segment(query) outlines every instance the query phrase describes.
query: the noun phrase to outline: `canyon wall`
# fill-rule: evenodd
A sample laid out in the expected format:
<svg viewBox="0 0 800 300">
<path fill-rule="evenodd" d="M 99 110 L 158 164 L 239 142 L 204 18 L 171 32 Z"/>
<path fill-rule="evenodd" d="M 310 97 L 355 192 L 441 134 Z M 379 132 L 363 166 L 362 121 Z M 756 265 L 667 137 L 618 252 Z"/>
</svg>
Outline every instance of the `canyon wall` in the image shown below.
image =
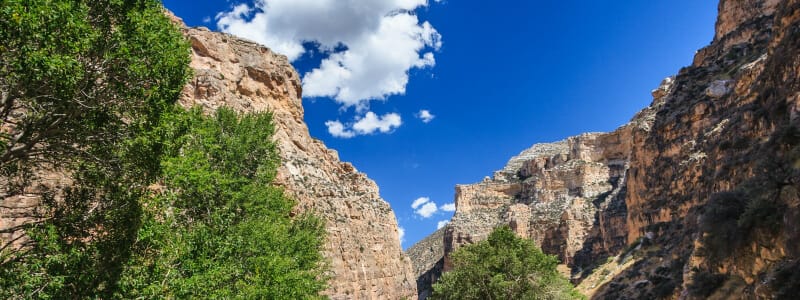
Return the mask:
<svg viewBox="0 0 800 300">
<path fill-rule="evenodd" d="M 445 227 L 439 229 L 432 234 L 408 248 L 406 252 L 412 260 L 414 272 L 417 282 L 417 286 L 419 298 L 424 299 L 432 294 L 432 284 L 436 282 L 442 273 L 444 264 L 444 239 Z"/>
<path fill-rule="evenodd" d="M 773 298 L 790 297 L 799 291 L 800 203 L 800 77 L 800 0 L 722 0 L 713 43 L 697 53 L 693 62 L 653 91 L 653 103 L 615 132 L 584 134 L 555 143 L 535 145 L 510 160 L 506 167 L 479 183 L 456 186 L 456 212 L 442 237 L 445 272 L 449 268 L 447 254 L 466 244 L 482 241 L 498 225 L 510 225 L 518 235 L 534 240 L 547 253 L 557 255 L 568 268 L 573 282 L 580 283 L 613 260 L 617 269 L 587 288 L 596 299 L 682 299 Z"/>
<path fill-rule="evenodd" d="M 299 201 L 295 213 L 311 212 L 323 218 L 327 232 L 323 253 L 330 270 L 329 288 L 324 293 L 332 299 L 416 299 L 416 285 L 411 262 L 403 252 L 400 244 L 396 218 L 388 203 L 380 197 L 377 185 L 364 174 L 359 172 L 350 164 L 339 160 L 337 152 L 327 148 L 321 141 L 311 137 L 303 118 L 301 78 L 285 56 L 273 52 L 267 48 L 224 33 L 212 32 L 204 28 L 186 28 L 180 19 L 168 12 L 174 23 L 180 26 L 191 45 L 191 65 L 193 76 L 182 91 L 179 104 L 187 108 L 198 106 L 208 113 L 225 106 L 239 112 L 271 111 L 276 130 L 274 137 L 281 159 L 276 181 L 292 197 Z M 58 188 L 70 185 L 69 176 L 56 172 L 41 172 L 37 183 L 15 196 L 0 198 L 0 240 L 9 247 L 19 247 L 26 239 L 22 226 L 40 219 L 40 187 Z M 0 195 L 5 195 L 18 178 L 1 178 Z"/>
<path fill-rule="evenodd" d="M 322 142 L 311 137 L 304 121 L 301 99 L 302 86 L 300 77 L 285 56 L 274 53 L 269 49 L 233 36 L 200 28 L 185 28 L 184 31 L 192 46 L 192 67 L 194 76 L 184 88 L 180 102 L 184 107 L 199 106 L 208 111 L 225 106 L 241 112 L 262 111 L 267 110 L 272 112 L 276 129 L 275 138 L 282 160 L 277 181 L 293 197 L 299 201 L 297 212 L 312 212 L 325 219 L 327 235 L 323 253 L 330 264 L 331 274 L 330 286 L 326 294 L 333 299 L 395 299 L 416 297 L 416 286 L 410 261 L 403 252 L 398 237 L 398 226 L 395 216 L 388 203 L 381 199 L 377 185 L 365 175 L 357 171 L 351 164 L 340 161 L 336 151 L 326 148 Z"/>
</svg>

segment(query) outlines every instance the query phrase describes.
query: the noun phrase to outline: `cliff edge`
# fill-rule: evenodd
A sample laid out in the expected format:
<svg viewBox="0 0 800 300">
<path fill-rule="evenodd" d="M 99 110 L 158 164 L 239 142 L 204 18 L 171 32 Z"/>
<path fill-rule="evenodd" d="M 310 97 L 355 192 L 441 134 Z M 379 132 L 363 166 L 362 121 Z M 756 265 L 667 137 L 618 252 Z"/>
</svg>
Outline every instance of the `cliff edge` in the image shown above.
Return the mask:
<svg viewBox="0 0 800 300">
<path fill-rule="evenodd" d="M 506 167 L 480 183 L 456 186 L 456 213 L 442 237 L 445 272 L 449 268 L 447 255 L 462 245 L 484 240 L 494 227 L 508 223 L 519 236 L 533 239 L 547 253 L 557 255 L 575 284 L 594 299 L 689 299 L 770 298 L 789 299 L 800 292 L 800 250 L 800 98 L 800 0 L 721 0 L 714 42 L 697 52 L 694 61 L 653 91 L 653 103 L 615 132 L 584 134 L 555 143 L 535 145 L 510 160 Z"/>
<path fill-rule="evenodd" d="M 300 77 L 285 56 L 274 53 L 269 49 L 224 33 L 212 32 L 203 28 L 183 28 L 192 46 L 192 67 L 195 75 L 184 88 L 180 101 L 181 105 L 189 107 L 198 105 L 209 111 L 225 106 L 241 112 L 268 110 L 272 113 L 276 128 L 275 139 L 283 162 L 278 171 L 277 181 L 293 197 L 299 201 L 297 212 L 311 211 L 325 220 L 327 233 L 324 254 L 330 264 L 332 278 L 326 294 L 333 299 L 383 299 L 416 298 L 416 290 L 410 261 L 403 252 L 398 237 L 398 226 L 395 216 L 388 203 L 381 199 L 377 185 L 365 175 L 359 172 L 350 164 L 339 160 L 337 152 L 328 148 L 320 141 L 311 137 L 304 121 L 301 99 L 302 87 Z"/>
</svg>

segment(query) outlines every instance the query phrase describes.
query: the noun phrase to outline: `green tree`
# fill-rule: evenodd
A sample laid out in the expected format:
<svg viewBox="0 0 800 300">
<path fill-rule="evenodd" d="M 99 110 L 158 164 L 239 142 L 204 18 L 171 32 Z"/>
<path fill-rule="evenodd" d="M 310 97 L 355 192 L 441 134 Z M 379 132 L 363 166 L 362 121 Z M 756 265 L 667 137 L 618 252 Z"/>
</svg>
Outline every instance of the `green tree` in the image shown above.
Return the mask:
<svg viewBox="0 0 800 300">
<path fill-rule="evenodd" d="M 274 131 L 270 114 L 262 113 L 239 116 L 230 110 L 222 108 L 211 117 L 205 117 L 199 109 L 177 114 L 168 119 L 157 133 L 165 139 L 165 153 L 161 161 L 164 173 L 161 191 L 144 203 L 145 215 L 135 248 L 135 256 L 122 278 L 123 286 L 118 296 L 122 298 L 209 298 L 288 299 L 316 298 L 325 286 L 321 250 L 324 234 L 321 220 L 308 215 L 292 216 L 294 202 L 273 185 L 279 159 L 272 137 Z"/>
<path fill-rule="evenodd" d="M 443 274 L 437 283 L 433 285 L 434 292 L 430 299 L 479 299 L 483 300 L 498 299 L 584 299 L 585 297 L 575 290 L 564 276 L 559 274 L 556 268 L 558 262 L 557 257 L 545 254 L 531 241 L 517 237 L 507 225 L 495 229 L 486 241 L 462 247 L 450 254 L 453 269 Z"/>
<path fill-rule="evenodd" d="M 173 106 L 188 76 L 189 48 L 177 27 L 165 16 L 160 1 L 152 0 L 5 0 L 0 2 L 0 142 L 0 199 L 34 193 L 43 201 L 32 215 L 37 221 L 13 228 L 2 228 L 6 232 L 25 232 L 24 238 L 13 241 L 0 241 L 0 299 L 57 298 L 108 298 L 114 291 L 139 227 L 141 210 L 138 200 L 159 173 L 158 144 L 149 142 L 144 136 L 158 124 L 162 113 Z M 52 174 L 71 178 L 68 187 L 41 185 L 40 174 Z"/>
<path fill-rule="evenodd" d="M 6 173 L 30 166 L 38 167 L 45 164 L 63 167 L 72 162 L 91 159 L 105 160 L 91 151 L 101 146 L 115 146 L 138 129 L 157 123 L 160 112 L 174 103 L 188 76 L 189 48 L 181 33 L 164 14 L 160 1 L 152 0 L 5 0 L 0 3 L 0 129 L 0 166 Z"/>
</svg>

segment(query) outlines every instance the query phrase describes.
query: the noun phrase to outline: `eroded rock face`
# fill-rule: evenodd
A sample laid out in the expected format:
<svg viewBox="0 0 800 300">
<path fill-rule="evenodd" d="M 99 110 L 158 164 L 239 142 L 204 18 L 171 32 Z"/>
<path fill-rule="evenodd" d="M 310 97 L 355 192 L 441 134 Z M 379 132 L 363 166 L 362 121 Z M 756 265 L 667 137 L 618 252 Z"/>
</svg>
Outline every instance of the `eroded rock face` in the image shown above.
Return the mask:
<svg viewBox="0 0 800 300">
<path fill-rule="evenodd" d="M 195 74 L 183 91 L 180 103 L 187 107 L 200 105 L 207 112 L 225 106 L 244 112 L 269 110 L 273 113 L 276 130 L 275 138 L 283 162 L 278 171 L 278 184 L 282 185 L 290 195 L 299 200 L 298 213 L 308 211 L 316 213 L 326 221 L 327 236 L 324 251 L 325 257 L 330 261 L 332 279 L 327 294 L 333 299 L 394 299 L 416 297 L 416 286 L 410 261 L 403 252 L 398 239 L 398 228 L 395 216 L 389 205 L 380 196 L 376 184 L 349 164 L 340 161 L 336 152 L 325 147 L 322 142 L 311 137 L 303 120 L 303 109 L 301 101 L 301 79 L 285 57 L 259 45 L 226 34 L 209 31 L 203 28 L 185 28 L 185 33 L 192 45 L 192 68 Z"/>
<path fill-rule="evenodd" d="M 601 256 L 617 251 L 626 244 L 624 189 L 624 180 L 628 165 L 634 130 L 644 130 L 631 123 L 612 133 L 594 133 L 573 137 L 557 143 L 536 145 L 512 159 L 504 169 L 496 172 L 491 180 L 472 185 L 461 185 L 456 187 L 456 212 L 445 235 L 445 250 L 448 254 L 462 245 L 484 240 L 496 226 L 507 224 L 520 236 L 534 240 L 546 253 L 555 254 L 579 276 L 582 267 Z M 445 270 L 449 267 L 446 257 Z"/>
<path fill-rule="evenodd" d="M 439 229 L 430 235 L 409 248 L 406 252 L 412 261 L 415 275 L 417 279 L 417 287 L 420 300 L 424 300 L 432 294 L 432 284 L 436 282 L 441 275 L 444 263 L 444 234 L 447 228 L 445 227 Z"/>
<path fill-rule="evenodd" d="M 442 267 L 432 265 L 418 255 L 410 255 L 416 266 L 423 268 L 418 273 L 419 291 L 431 290 L 427 279 L 440 277 L 439 272 L 450 269 L 447 254 L 464 245 L 485 240 L 494 228 L 501 225 L 508 225 L 520 236 L 534 240 L 547 253 L 557 255 L 570 270 L 574 280 L 578 281 L 587 275 L 584 269 L 622 250 L 627 244 L 626 178 L 634 145 L 640 145 L 649 132 L 657 110 L 663 106 L 665 98 L 672 92 L 674 78 L 666 78 L 659 87 L 652 92 L 654 100 L 651 106 L 638 113 L 629 123 L 610 133 L 588 133 L 557 142 L 535 145 L 512 158 L 505 167 L 479 183 L 456 186 L 456 213 L 443 232 L 443 247 L 444 263 Z M 409 249 L 426 248 L 428 244 L 422 242 Z"/>
<path fill-rule="evenodd" d="M 654 103 L 632 118 L 632 122 L 610 133 L 580 135 L 557 143 L 536 145 L 512 159 L 505 168 L 479 184 L 456 186 L 456 213 L 444 235 L 445 271 L 448 267 L 446 254 L 465 244 L 484 240 L 495 225 L 508 224 L 521 236 L 535 240 L 545 252 L 556 255 L 572 269 L 573 281 L 578 282 L 609 256 L 636 260 L 596 290 L 595 299 L 705 299 L 794 297 L 800 284 L 788 274 L 796 274 L 800 264 L 800 139 L 800 0 L 721 0 L 715 40 L 696 54 L 694 62 L 653 91 Z M 749 204 L 720 224 L 708 224 L 709 215 L 733 204 L 710 208 L 711 195 L 749 189 L 754 197 L 765 197 L 759 206 Z M 710 233 L 705 228 L 733 226 L 737 241 L 719 245 L 705 244 Z M 709 253 L 714 248 L 728 254 L 711 260 Z M 702 274 L 715 274 L 713 281 Z M 748 220 L 745 211 L 752 213 Z"/>
<path fill-rule="evenodd" d="M 657 114 L 650 133 L 643 144 L 635 146 L 628 183 L 628 241 L 647 240 L 646 254 L 636 267 L 624 273 L 600 291 L 600 296 L 615 298 L 669 297 L 704 298 L 688 291 L 701 271 L 719 274 L 725 279 L 711 297 L 737 296 L 774 298 L 774 271 L 797 260 L 798 254 L 792 252 L 798 225 L 797 208 L 792 206 L 797 196 L 793 191 L 798 186 L 796 175 L 798 164 L 791 159 L 796 143 L 793 132 L 799 124 L 790 112 L 798 105 L 800 54 L 800 1 L 759 1 L 727 0 L 721 2 L 716 36 L 711 45 L 698 52 L 693 65 L 682 70 L 676 78 L 674 90 Z M 776 233 L 761 229 L 743 230 L 736 234 L 743 245 L 736 243 L 714 246 L 703 244 L 710 233 L 701 230 L 706 218 L 713 213 L 708 204 L 713 195 L 723 192 L 747 190 L 755 179 L 764 190 L 763 195 L 774 193 L 782 196 L 767 200 L 781 208 L 777 214 L 766 218 L 776 218 Z M 731 254 L 726 258 L 710 260 L 709 247 Z M 731 222 L 740 224 L 743 216 L 733 216 Z M 728 225 L 704 223 L 714 228 Z M 636 281 L 648 281 L 637 288 Z M 779 191 L 769 191 L 777 184 Z"/>
</svg>

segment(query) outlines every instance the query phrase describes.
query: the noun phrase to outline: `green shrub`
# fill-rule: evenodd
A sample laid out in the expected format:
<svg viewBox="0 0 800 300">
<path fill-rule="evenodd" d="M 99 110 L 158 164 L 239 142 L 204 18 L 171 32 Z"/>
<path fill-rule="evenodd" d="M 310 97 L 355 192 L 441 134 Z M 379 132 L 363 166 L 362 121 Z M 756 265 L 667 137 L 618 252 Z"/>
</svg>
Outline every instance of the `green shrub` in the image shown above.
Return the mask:
<svg viewBox="0 0 800 300">
<path fill-rule="evenodd" d="M 558 263 L 557 257 L 545 254 L 531 241 L 517 237 L 507 225 L 494 230 L 486 241 L 464 246 L 449 255 L 454 269 L 443 274 L 438 283 L 433 285 L 434 292 L 430 299 L 584 299 L 585 297 L 575 290 L 566 278 L 555 269 Z"/>
<path fill-rule="evenodd" d="M 311 215 L 292 216 L 294 201 L 286 197 L 279 188 L 272 185 L 279 159 L 272 136 L 274 130 L 270 114 L 262 113 L 239 116 L 230 110 L 222 108 L 212 117 L 204 117 L 199 109 L 188 112 L 180 112 L 168 118 L 160 132 L 165 138 L 164 155 L 162 159 L 164 192 L 145 201 L 145 217 L 135 245 L 134 258 L 127 264 L 118 298 L 164 298 L 195 299 L 199 298 L 288 299 L 316 298 L 325 287 L 324 266 L 320 252 L 324 238 L 323 222 Z"/>
<path fill-rule="evenodd" d="M 727 280 L 727 276 L 723 274 L 716 274 L 706 270 L 695 270 L 692 280 L 692 284 L 688 285 L 688 290 L 691 295 L 702 298 L 706 298 L 715 292 Z"/>
<path fill-rule="evenodd" d="M 713 194 L 707 204 L 705 205 L 700 228 L 704 232 L 703 239 L 704 248 L 712 262 L 713 261 L 726 258 L 742 241 L 741 231 L 738 226 L 737 220 L 745 211 L 747 199 L 744 193 L 736 191 L 734 192 L 721 192 Z"/>
<path fill-rule="evenodd" d="M 800 293 L 800 271 L 800 261 L 794 260 L 796 261 L 783 263 L 775 272 L 774 278 L 770 285 L 775 292 L 776 299 L 795 299 Z"/>
</svg>

